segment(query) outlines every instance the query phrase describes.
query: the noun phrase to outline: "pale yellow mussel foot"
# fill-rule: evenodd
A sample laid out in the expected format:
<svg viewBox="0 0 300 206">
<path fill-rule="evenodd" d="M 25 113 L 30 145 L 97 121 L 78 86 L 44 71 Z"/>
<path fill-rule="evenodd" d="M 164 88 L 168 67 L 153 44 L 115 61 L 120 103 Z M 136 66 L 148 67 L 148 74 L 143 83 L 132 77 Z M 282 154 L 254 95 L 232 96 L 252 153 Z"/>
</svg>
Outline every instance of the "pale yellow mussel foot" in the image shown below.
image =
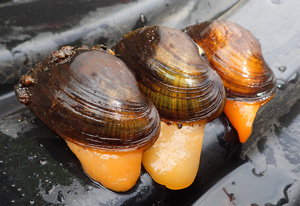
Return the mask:
<svg viewBox="0 0 300 206">
<path fill-rule="evenodd" d="M 161 124 L 161 132 L 158 139 L 150 149 L 144 152 L 143 157 L 143 165 L 154 181 L 165 186 L 170 189 L 176 190 L 186 188 L 192 184 L 197 174 L 200 162 L 200 158 L 204 132 L 206 121 L 205 120 L 195 123 L 186 123 L 179 126 L 177 123 L 168 124 L 162 121 Z"/>
</svg>

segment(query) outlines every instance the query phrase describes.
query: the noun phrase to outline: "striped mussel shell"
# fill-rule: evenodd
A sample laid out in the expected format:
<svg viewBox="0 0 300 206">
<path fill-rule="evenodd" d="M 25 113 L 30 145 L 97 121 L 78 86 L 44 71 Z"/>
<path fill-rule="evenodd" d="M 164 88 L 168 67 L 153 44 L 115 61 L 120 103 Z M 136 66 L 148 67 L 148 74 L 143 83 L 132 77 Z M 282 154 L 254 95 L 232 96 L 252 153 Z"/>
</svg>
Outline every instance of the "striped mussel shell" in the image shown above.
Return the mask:
<svg viewBox="0 0 300 206">
<path fill-rule="evenodd" d="M 250 102 L 265 102 L 274 96 L 276 88 L 276 81 L 275 76 L 263 57 L 260 44 L 253 34 L 245 28 L 234 22 L 218 20 L 212 20 L 189 26 L 183 30 L 205 51 L 205 52 L 211 67 L 219 74 L 224 84 L 227 98 L 232 100 Z"/>
<path fill-rule="evenodd" d="M 81 46 L 77 47 L 65 47 L 55 52 L 44 61 L 40 63 L 33 69 L 21 77 L 20 81 L 15 87 L 16 94 L 20 102 L 26 104 L 38 118 L 61 137 L 84 147 L 114 151 L 124 151 L 150 147 L 158 137 L 160 129 L 160 119 L 156 108 L 140 90 L 134 76 L 124 63 L 110 52 L 101 46 L 97 46 L 90 48 L 86 46 Z"/>
<path fill-rule="evenodd" d="M 141 89 L 156 106 L 162 119 L 166 121 L 185 122 L 194 122 L 205 119 L 209 121 L 213 119 L 221 113 L 224 105 L 225 91 L 222 83 L 216 72 L 212 70 L 204 56 L 202 56 L 202 49 L 198 46 L 182 31 L 166 26 L 151 26 L 138 29 L 127 34 L 112 48 L 118 57 L 123 60 L 135 75 Z"/>
</svg>

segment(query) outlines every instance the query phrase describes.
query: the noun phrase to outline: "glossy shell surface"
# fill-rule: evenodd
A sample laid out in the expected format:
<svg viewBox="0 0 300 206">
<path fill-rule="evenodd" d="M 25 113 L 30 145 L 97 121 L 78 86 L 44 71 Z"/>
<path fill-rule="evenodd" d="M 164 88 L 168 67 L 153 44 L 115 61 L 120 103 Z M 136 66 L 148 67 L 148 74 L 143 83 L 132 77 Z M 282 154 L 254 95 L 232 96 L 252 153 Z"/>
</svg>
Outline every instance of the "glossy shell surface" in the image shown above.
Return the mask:
<svg viewBox="0 0 300 206">
<path fill-rule="evenodd" d="M 274 95 L 276 88 L 276 82 L 274 74 L 265 61 L 262 54 L 261 47 L 258 41 L 248 30 L 237 24 L 229 21 L 214 20 L 205 22 L 187 27 L 184 31 L 200 46 L 203 48 L 212 68 L 218 73 L 223 81 L 226 91 L 227 99 L 251 102 L 255 102 L 264 101 L 270 98 Z"/>
<path fill-rule="evenodd" d="M 135 74 L 141 89 L 150 99 L 154 103 L 158 110 L 162 119 L 169 121 L 186 122 L 192 122 L 204 119 L 212 119 L 221 113 L 224 103 L 225 92 L 221 81 L 218 75 L 210 68 L 206 59 L 200 55 L 202 50 L 183 32 L 166 26 L 153 26 L 141 28 L 126 35 L 113 47 L 118 57 L 122 59 Z"/>
<path fill-rule="evenodd" d="M 84 46 L 76 48 L 66 47 L 54 53 L 43 62 L 39 64 L 32 70 L 21 78 L 19 83 L 15 88 L 16 94 L 20 101 L 25 104 L 49 127 L 59 135 L 65 139 L 73 142 L 85 147 L 108 150 L 129 150 L 150 147 L 158 136 L 160 128 L 160 122 L 158 113 L 154 106 L 139 89 L 137 83 L 133 74 L 121 60 L 97 47 L 91 49 Z"/>
</svg>

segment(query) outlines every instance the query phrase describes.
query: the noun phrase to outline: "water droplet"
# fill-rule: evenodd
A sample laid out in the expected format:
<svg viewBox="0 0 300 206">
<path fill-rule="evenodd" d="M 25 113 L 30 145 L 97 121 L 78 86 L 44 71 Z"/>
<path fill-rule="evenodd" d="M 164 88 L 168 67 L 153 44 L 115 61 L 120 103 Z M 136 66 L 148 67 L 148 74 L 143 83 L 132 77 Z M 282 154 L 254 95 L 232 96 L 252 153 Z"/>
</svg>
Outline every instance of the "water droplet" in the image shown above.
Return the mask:
<svg viewBox="0 0 300 206">
<path fill-rule="evenodd" d="M 140 17 L 140 22 L 141 22 L 144 27 L 147 22 L 146 16 L 143 14 L 141 14 Z"/>
<path fill-rule="evenodd" d="M 88 191 L 92 191 L 94 188 L 90 186 L 88 187 Z"/>
<path fill-rule="evenodd" d="M 255 169 L 254 167 L 251 171 L 253 175 L 257 176 L 255 177 L 260 177 L 264 176 L 264 172 L 257 173 L 255 170 Z"/>
<path fill-rule="evenodd" d="M 35 177 L 36 177 L 40 176 L 36 173 L 31 174 Z"/>
<path fill-rule="evenodd" d="M 182 128 L 182 124 L 181 123 L 177 123 L 178 125 L 178 129 L 181 129 Z"/>
<path fill-rule="evenodd" d="M 287 68 L 285 67 L 287 66 L 281 66 L 277 67 L 278 69 L 281 73 L 285 72 Z"/>
<path fill-rule="evenodd" d="M 13 187 L 15 187 L 15 184 L 10 185 Z"/>
<path fill-rule="evenodd" d="M 37 157 L 35 154 L 30 154 L 29 153 L 28 160 L 32 160 Z"/>
<path fill-rule="evenodd" d="M 32 205 L 34 204 L 34 201 L 32 200 L 28 202 Z"/>
<path fill-rule="evenodd" d="M 298 79 L 298 73 L 293 73 L 289 78 L 289 80 L 288 78 L 289 83 L 295 83 Z"/>
<path fill-rule="evenodd" d="M 25 119 L 24 118 L 21 114 L 17 120 L 19 124 L 21 122 Z"/>
<path fill-rule="evenodd" d="M 14 203 L 15 201 L 16 200 L 11 200 L 11 203 Z"/>
<path fill-rule="evenodd" d="M 287 86 L 285 81 L 281 79 L 277 79 L 277 88 L 281 90 L 284 90 L 286 87 Z"/>
<path fill-rule="evenodd" d="M 0 160 L 1 165 L 3 162 L 3 160 Z"/>
<path fill-rule="evenodd" d="M 47 164 L 47 161 L 43 159 L 41 159 L 40 162 L 41 165 L 43 165 Z"/>
<path fill-rule="evenodd" d="M 62 191 L 59 191 L 58 193 L 57 200 L 62 203 L 64 201 L 64 197 Z"/>
</svg>

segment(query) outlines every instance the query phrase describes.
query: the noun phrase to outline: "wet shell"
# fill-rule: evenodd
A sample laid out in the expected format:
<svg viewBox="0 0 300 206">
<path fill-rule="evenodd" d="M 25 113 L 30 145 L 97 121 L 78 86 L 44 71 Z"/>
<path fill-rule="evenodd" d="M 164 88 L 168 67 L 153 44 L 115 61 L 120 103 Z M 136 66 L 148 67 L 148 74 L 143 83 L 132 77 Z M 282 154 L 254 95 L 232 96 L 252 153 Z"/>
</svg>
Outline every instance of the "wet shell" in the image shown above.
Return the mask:
<svg viewBox="0 0 300 206">
<path fill-rule="evenodd" d="M 262 55 L 261 47 L 257 39 L 246 29 L 235 23 L 227 21 L 216 20 L 214 21 L 209 21 L 187 27 L 184 31 L 200 46 L 204 49 L 211 66 L 220 76 L 223 81 L 226 91 L 227 98 L 232 100 L 252 102 L 257 102 L 264 101 L 270 98 L 274 95 L 276 88 L 276 82 L 274 74 L 265 61 Z"/>
<path fill-rule="evenodd" d="M 134 31 L 126 35 L 113 47 L 118 57 L 122 59 L 135 74 L 141 89 L 150 99 L 156 106 L 162 118 L 169 121 L 186 122 L 192 122 L 208 118 L 212 119 L 221 113 L 224 103 L 225 92 L 221 81 L 218 75 L 210 68 L 206 59 L 201 56 L 201 50 L 184 32 L 165 26 L 152 26 L 142 28 Z"/>
<path fill-rule="evenodd" d="M 22 76 L 18 85 L 16 85 L 15 90 L 20 102 L 24 103 L 49 127 L 59 135 L 65 139 L 83 146 L 97 149 L 118 150 L 129 150 L 150 147 L 158 136 L 160 128 L 160 122 L 158 113 L 153 104 L 140 92 L 134 76 L 122 61 L 109 53 L 102 51 L 102 47 L 94 47 L 90 49 L 86 46 L 82 46 L 77 48 L 69 47 L 64 47 L 38 65 L 26 75 Z"/>
</svg>

